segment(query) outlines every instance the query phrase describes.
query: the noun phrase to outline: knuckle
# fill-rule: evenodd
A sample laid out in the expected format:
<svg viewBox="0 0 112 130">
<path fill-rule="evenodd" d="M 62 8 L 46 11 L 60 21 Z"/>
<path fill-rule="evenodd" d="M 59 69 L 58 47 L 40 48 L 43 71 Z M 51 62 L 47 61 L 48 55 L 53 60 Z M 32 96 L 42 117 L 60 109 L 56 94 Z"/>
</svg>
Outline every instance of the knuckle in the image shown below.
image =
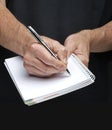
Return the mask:
<svg viewBox="0 0 112 130">
<path fill-rule="evenodd" d="M 35 49 L 36 44 L 34 43 L 29 46 L 30 50 L 34 51 Z"/>
</svg>

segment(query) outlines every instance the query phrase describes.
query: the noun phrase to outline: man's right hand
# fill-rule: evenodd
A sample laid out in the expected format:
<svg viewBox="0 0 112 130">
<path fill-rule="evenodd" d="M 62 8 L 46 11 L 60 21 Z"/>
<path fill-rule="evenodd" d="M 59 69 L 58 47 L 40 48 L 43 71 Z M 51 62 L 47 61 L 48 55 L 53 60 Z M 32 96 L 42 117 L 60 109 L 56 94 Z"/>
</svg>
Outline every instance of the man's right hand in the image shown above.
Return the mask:
<svg viewBox="0 0 112 130">
<path fill-rule="evenodd" d="M 33 75 L 41 77 L 48 77 L 52 75 L 57 73 L 64 72 L 66 70 L 67 64 L 67 52 L 64 46 L 62 45 L 57 41 L 44 36 L 42 36 L 42 38 L 47 44 L 52 51 L 58 56 L 59 60 L 58 60 L 51 55 L 45 47 L 40 44 L 39 43 L 38 41 L 27 45 L 26 46 L 24 49 L 24 56 L 23 54 L 24 61 L 24 65 L 27 70 L 31 76 L 32 75 Z"/>
</svg>

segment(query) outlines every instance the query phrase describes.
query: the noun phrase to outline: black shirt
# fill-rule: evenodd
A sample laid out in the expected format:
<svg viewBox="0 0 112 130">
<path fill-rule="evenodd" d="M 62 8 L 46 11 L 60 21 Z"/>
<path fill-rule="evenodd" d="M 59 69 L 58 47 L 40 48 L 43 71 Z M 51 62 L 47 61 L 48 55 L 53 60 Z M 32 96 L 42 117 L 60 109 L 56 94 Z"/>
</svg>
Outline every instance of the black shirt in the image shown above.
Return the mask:
<svg viewBox="0 0 112 130">
<path fill-rule="evenodd" d="M 50 37 L 59 41 L 63 44 L 64 41 L 67 36 L 73 33 L 75 33 L 83 29 L 91 29 L 99 27 L 112 20 L 112 0 L 47 0 L 12 0 L 7 0 L 7 7 L 16 17 L 19 20 L 26 26 L 30 25 L 36 29 L 38 33 L 46 36 Z M 108 52 L 104 53 L 95 53 L 90 55 L 90 62 L 89 67 L 91 71 L 95 74 L 96 78 L 96 79 L 95 83 L 89 86 L 71 93 L 60 97 L 53 100 L 58 100 L 78 102 L 100 102 L 111 101 L 112 99 L 110 88 L 112 87 L 111 80 L 110 75 L 111 77 L 112 69 L 112 52 Z M 19 95 L 15 88 L 15 87 L 5 68 L 3 64 L 4 58 L 13 56 L 15 54 L 1 47 L 0 48 L 1 57 L 0 66 L 0 80 L 1 87 L 0 96 L 3 100 L 14 101 L 19 100 Z"/>
</svg>

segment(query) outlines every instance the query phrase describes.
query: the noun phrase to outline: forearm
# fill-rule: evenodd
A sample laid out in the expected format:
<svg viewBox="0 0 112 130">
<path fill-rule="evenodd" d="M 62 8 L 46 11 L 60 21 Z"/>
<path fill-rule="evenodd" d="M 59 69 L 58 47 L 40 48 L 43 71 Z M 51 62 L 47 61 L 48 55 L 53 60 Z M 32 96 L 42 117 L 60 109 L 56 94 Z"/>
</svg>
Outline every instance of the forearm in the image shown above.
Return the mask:
<svg viewBox="0 0 112 130">
<path fill-rule="evenodd" d="M 93 52 L 103 52 L 112 50 L 112 22 L 110 22 L 101 27 L 96 29 L 91 30 L 90 33 L 90 51 Z"/>
<path fill-rule="evenodd" d="M 0 3 L 4 5 L 5 7 L 6 3 L 6 0 L 0 0 Z"/>
<path fill-rule="evenodd" d="M 35 41 L 35 40 L 28 31 L 25 26 L 18 21 L 15 16 L 11 14 L 11 12 L 3 5 L 4 4 L 0 2 L 0 45 L 20 55 L 23 55 L 24 51 L 23 51 L 25 46 L 29 43 L 29 44 Z"/>
</svg>

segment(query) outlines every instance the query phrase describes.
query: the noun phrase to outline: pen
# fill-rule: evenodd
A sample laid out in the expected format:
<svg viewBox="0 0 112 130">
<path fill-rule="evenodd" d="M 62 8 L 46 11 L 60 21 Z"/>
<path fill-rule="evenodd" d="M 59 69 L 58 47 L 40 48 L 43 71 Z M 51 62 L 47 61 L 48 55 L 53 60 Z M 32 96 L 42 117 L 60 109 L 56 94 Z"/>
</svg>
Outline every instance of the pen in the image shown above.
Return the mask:
<svg viewBox="0 0 112 130">
<path fill-rule="evenodd" d="M 51 55 L 57 59 L 58 59 L 57 55 L 54 54 L 54 53 L 42 39 L 41 39 L 39 34 L 30 26 L 28 26 L 28 29 L 34 36 L 47 50 L 51 53 Z M 70 76 L 70 73 L 68 69 L 66 69 L 67 72 Z"/>
</svg>

